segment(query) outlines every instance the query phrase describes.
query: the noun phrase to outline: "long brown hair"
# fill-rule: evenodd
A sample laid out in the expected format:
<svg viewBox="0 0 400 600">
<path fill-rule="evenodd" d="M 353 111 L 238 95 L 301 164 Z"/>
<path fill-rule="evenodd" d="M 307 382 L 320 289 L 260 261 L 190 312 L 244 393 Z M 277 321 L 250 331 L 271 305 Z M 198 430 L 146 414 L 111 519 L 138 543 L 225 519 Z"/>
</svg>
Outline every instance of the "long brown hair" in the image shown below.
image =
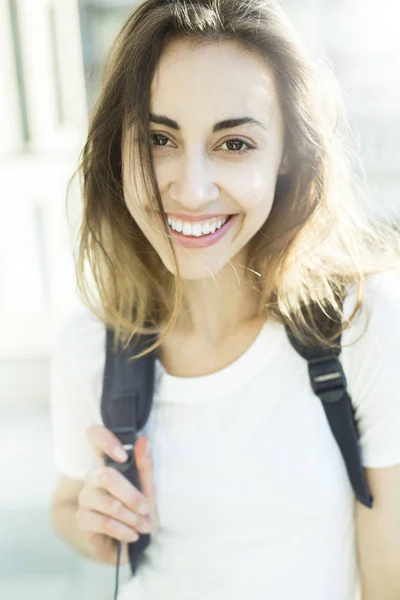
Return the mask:
<svg viewBox="0 0 400 600">
<path fill-rule="evenodd" d="M 397 257 L 389 226 L 383 223 L 375 227 L 361 212 L 360 197 L 367 197 L 362 181 L 355 173 L 357 158 L 350 145 L 351 138 L 339 87 L 326 64 L 310 57 L 281 8 L 270 0 L 146 0 L 135 9 L 124 24 L 110 52 L 97 102 L 91 116 L 87 140 L 82 152 L 79 170 L 82 184 L 83 212 L 76 265 L 78 289 L 91 310 L 116 331 L 118 339 L 127 342 L 135 333 L 161 333 L 156 344 L 161 344 L 175 323 L 182 303 L 182 284 L 177 263 L 175 276 L 168 272 L 155 251 L 137 225 L 125 205 L 121 173 L 121 148 L 126 123 L 134 122 L 134 146 L 148 197 L 163 217 L 166 236 L 170 239 L 168 226 L 155 176 L 149 137 L 149 110 L 151 81 L 168 36 L 183 36 L 198 44 L 232 39 L 246 48 L 261 53 L 273 65 L 286 128 L 285 148 L 289 158 L 290 173 L 278 177 L 272 210 L 266 222 L 250 242 L 248 272 L 260 292 L 260 314 L 285 323 L 303 344 L 332 343 L 334 335 L 349 325 L 361 307 L 366 276 L 381 270 Z M 353 316 L 345 323 L 341 323 L 342 302 L 351 283 L 357 284 L 358 294 Z M 331 322 L 330 333 L 320 327 L 317 314 Z"/>
</svg>

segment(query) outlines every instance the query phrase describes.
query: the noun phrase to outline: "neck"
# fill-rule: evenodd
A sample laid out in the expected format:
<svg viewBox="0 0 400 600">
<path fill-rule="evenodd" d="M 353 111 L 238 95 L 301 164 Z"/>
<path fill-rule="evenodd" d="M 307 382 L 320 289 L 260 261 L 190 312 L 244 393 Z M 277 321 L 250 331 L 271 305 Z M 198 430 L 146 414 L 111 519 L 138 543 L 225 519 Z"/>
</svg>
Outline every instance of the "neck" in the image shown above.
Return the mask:
<svg viewBox="0 0 400 600">
<path fill-rule="evenodd" d="M 235 271 L 229 263 L 214 277 L 201 280 L 184 280 L 183 285 L 183 292 L 184 298 L 182 311 L 177 322 L 178 329 L 211 343 L 216 343 L 238 329 L 241 325 L 246 324 L 253 319 L 259 317 L 259 308 L 260 294 L 255 285 L 246 274 L 245 268 L 235 266 Z"/>
</svg>

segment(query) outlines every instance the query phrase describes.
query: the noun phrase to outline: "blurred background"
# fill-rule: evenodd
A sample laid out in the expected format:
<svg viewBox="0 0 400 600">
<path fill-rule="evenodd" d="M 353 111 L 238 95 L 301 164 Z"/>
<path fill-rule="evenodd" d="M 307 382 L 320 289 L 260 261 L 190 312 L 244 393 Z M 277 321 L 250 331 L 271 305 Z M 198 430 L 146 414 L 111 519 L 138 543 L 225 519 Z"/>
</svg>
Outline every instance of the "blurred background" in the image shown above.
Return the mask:
<svg viewBox="0 0 400 600">
<path fill-rule="evenodd" d="M 78 155 L 85 140 L 88 114 L 95 98 L 104 58 L 118 29 L 135 4 L 135 0 L 0 0 L 0 208 L 0 458 L 2 479 L 0 497 L 0 598 L 6 600 L 91 599 L 104 600 L 112 598 L 114 573 L 112 569 L 87 562 L 64 546 L 51 531 L 47 510 L 49 499 L 56 477 L 53 470 L 49 410 L 49 367 L 52 341 L 60 323 L 77 304 L 72 253 L 72 233 L 79 216 L 80 205 L 78 184 L 72 185 L 69 196 L 69 220 L 66 213 L 67 184 L 77 166 Z M 329 59 L 344 90 L 369 188 L 374 201 L 368 208 L 373 218 L 388 218 L 400 225 L 400 47 L 398 41 L 399 4 L 394 0 L 282 0 L 283 5 L 311 47 Z"/>
</svg>

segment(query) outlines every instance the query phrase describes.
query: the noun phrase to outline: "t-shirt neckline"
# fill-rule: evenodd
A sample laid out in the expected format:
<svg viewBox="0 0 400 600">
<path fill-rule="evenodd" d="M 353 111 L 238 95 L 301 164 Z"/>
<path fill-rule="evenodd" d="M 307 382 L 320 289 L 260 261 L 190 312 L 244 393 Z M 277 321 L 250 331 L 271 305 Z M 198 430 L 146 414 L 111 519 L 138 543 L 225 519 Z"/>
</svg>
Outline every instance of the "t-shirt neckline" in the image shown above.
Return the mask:
<svg viewBox="0 0 400 600">
<path fill-rule="evenodd" d="M 189 377 L 180 377 L 169 374 L 158 359 L 156 360 L 157 380 L 156 398 L 170 402 L 184 402 L 205 401 L 213 399 L 217 396 L 224 396 L 232 390 L 238 387 L 242 382 L 247 381 L 263 368 L 267 362 L 276 352 L 281 325 L 271 322 L 265 322 L 260 331 L 249 347 L 235 360 L 225 367 L 213 373 L 201 376 Z"/>
</svg>

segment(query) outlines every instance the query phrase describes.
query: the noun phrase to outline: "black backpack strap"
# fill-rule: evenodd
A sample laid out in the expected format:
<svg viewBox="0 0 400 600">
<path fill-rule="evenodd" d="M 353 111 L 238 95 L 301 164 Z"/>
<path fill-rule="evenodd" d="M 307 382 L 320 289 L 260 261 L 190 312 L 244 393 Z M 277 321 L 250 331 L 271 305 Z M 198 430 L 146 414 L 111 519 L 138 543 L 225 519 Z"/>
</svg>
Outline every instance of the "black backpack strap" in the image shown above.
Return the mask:
<svg viewBox="0 0 400 600">
<path fill-rule="evenodd" d="M 321 348 L 315 347 L 311 348 L 303 346 L 291 333 L 287 327 L 286 329 L 290 342 L 294 348 L 308 363 L 308 368 L 311 386 L 314 392 L 321 400 L 331 429 L 343 456 L 350 481 L 357 499 L 367 507 L 372 508 L 373 504 L 373 499 L 369 492 L 363 469 L 359 445 L 359 434 L 351 399 L 347 391 L 347 381 L 339 357 L 341 348 Z M 340 337 L 338 342 L 340 346 Z"/>
<path fill-rule="evenodd" d="M 106 334 L 106 353 L 101 404 L 101 414 L 104 425 L 113 432 L 124 446 L 129 458 L 127 462 L 122 464 L 107 458 L 106 463 L 118 469 L 136 487 L 140 489 L 137 470 L 134 460 L 133 448 L 136 441 L 138 432 L 145 426 L 151 411 L 154 386 L 155 352 L 147 354 L 143 357 L 128 362 L 129 358 L 143 350 L 149 343 L 149 337 L 136 337 L 125 349 L 120 342 L 114 352 L 114 332 L 107 327 Z M 139 540 L 128 545 L 132 573 L 136 571 L 139 558 L 143 551 L 150 544 L 150 534 L 140 534 Z"/>
</svg>

